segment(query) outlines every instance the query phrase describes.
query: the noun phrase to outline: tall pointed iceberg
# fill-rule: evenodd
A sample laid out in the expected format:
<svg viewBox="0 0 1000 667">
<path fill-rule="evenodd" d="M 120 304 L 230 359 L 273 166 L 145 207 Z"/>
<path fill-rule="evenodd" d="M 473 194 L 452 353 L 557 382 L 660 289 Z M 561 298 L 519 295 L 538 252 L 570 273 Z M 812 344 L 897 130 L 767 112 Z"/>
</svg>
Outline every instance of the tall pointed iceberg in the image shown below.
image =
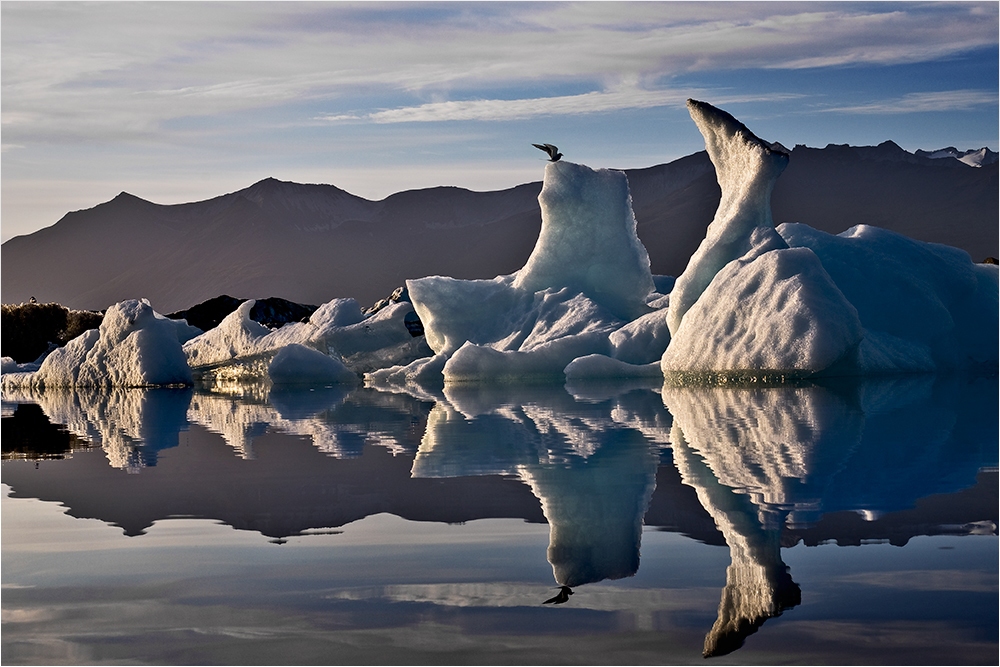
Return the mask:
<svg viewBox="0 0 1000 667">
<path fill-rule="evenodd" d="M 676 282 L 671 294 L 668 324 L 671 335 L 675 335 L 685 313 L 691 308 L 721 269 L 731 261 L 743 256 L 750 248 L 750 235 L 756 227 L 774 228 L 769 200 L 775 183 L 788 164 L 789 154 L 756 137 L 745 125 L 729 114 L 706 103 L 689 99 L 687 103 L 690 114 L 704 137 L 707 151 L 714 165 L 722 193 L 719 207 L 703 241 Z"/>
</svg>

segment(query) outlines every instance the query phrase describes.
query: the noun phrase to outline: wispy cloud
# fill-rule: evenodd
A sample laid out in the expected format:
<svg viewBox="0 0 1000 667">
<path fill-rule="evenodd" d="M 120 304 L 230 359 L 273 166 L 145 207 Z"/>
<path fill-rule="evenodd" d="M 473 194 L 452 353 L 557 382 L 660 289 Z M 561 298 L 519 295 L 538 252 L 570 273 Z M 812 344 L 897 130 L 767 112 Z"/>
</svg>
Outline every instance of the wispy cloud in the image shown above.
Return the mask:
<svg viewBox="0 0 1000 667">
<path fill-rule="evenodd" d="M 985 106 L 997 106 L 1000 101 L 996 92 L 981 90 L 951 90 L 947 91 L 910 93 L 897 97 L 858 105 L 834 107 L 821 109 L 821 111 L 856 114 L 901 114 L 931 112 L 963 111 Z"/>
<path fill-rule="evenodd" d="M 119 131 L 137 138 L 154 136 L 168 120 L 280 107 L 311 98 L 349 102 L 331 106 L 330 116 L 354 115 L 355 99 L 401 98 L 398 108 L 377 104 L 356 113 L 379 123 L 423 120 L 519 118 L 676 104 L 678 98 L 657 83 L 683 73 L 744 68 L 785 69 L 915 62 L 947 57 L 996 42 L 997 5 L 968 3 L 940 5 L 824 3 L 666 3 L 445 4 L 235 3 L 117 3 L 77 6 L 72 3 L 8 3 L 2 8 L 4 129 L 18 140 L 104 136 Z M 600 92 L 522 100 L 477 98 L 477 90 L 544 86 L 547 82 L 589 85 Z M 629 81 L 646 82 L 636 90 L 620 91 L 615 88 Z"/>
<path fill-rule="evenodd" d="M 364 114 L 335 114 L 318 116 L 314 119 L 331 122 L 344 121 L 367 121 L 381 124 L 412 122 L 477 121 L 514 121 L 546 116 L 567 116 L 661 107 L 683 107 L 689 97 L 705 97 L 709 91 L 702 89 L 666 90 L 648 90 L 631 87 L 622 87 L 614 90 L 596 91 L 574 95 L 512 99 L 486 99 L 434 102 L 385 110 Z M 802 96 L 794 93 L 765 93 L 754 95 L 736 95 L 722 91 L 713 91 L 712 96 L 716 103 L 756 101 L 784 101 Z"/>
<path fill-rule="evenodd" d="M 576 95 L 507 100 L 493 99 L 437 102 L 402 108 L 385 110 L 369 114 L 367 118 L 377 123 L 422 122 L 432 122 L 465 120 L 498 121 L 516 120 L 548 115 L 571 115 L 663 106 L 682 106 L 689 95 L 675 91 L 652 91 L 627 89 L 607 92 L 597 91 Z"/>
</svg>

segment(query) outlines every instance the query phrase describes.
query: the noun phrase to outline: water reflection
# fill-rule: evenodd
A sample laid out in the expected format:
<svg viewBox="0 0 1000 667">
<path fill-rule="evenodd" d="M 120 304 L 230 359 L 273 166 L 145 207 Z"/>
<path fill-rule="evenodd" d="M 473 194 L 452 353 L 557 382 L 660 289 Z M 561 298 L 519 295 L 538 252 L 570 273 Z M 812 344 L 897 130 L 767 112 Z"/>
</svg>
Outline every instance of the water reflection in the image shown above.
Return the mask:
<svg viewBox="0 0 1000 667">
<path fill-rule="evenodd" d="M 996 378 L 918 376 L 889 380 L 772 388 L 677 388 L 639 383 L 558 387 L 456 386 L 397 394 L 369 389 L 236 387 L 227 393 L 198 390 L 101 390 L 4 392 L 5 429 L 16 402 L 37 404 L 52 421 L 103 450 L 113 474 L 90 467 L 75 480 L 64 475 L 56 484 L 5 465 L 4 480 L 18 496 L 60 501 L 76 516 L 93 516 L 138 535 L 162 517 L 185 516 L 212 518 L 282 540 L 385 512 L 419 521 L 459 522 L 484 517 L 515 517 L 549 523 L 548 559 L 556 588 L 536 602 L 573 608 L 580 586 L 630 577 L 639 571 L 643 527 L 661 526 L 690 535 L 705 535 L 701 520 L 714 522 L 731 553 L 715 625 L 706 631 L 704 655 L 723 655 L 740 647 L 765 621 L 801 604 L 801 591 L 782 559 L 782 549 L 800 542 L 857 544 L 872 537 L 900 544 L 919 534 L 996 534 L 996 501 L 961 505 L 950 514 L 931 515 L 919 506 L 931 494 L 953 494 L 975 484 L 977 473 L 997 468 Z M 272 434 L 293 435 L 296 443 L 275 444 Z M 226 444 L 209 445 L 201 433 L 218 434 Z M 176 448 L 181 441 L 201 446 Z"/>
<path fill-rule="evenodd" d="M 800 603 L 801 593 L 781 558 L 782 532 L 787 528 L 808 528 L 826 512 L 852 509 L 871 521 L 887 511 L 904 508 L 930 493 L 954 491 L 969 485 L 981 466 L 996 466 L 996 421 L 985 416 L 995 412 L 996 380 L 967 381 L 958 377 L 917 377 L 864 383 L 846 383 L 788 388 L 664 388 L 663 399 L 674 419 L 672 440 L 675 463 L 685 483 L 697 489 L 700 502 L 712 516 L 730 548 L 731 558 L 716 624 L 706 638 L 704 656 L 724 655 L 740 647 L 765 621 Z"/>
<path fill-rule="evenodd" d="M 514 475 L 525 483 L 539 500 L 551 532 L 547 555 L 557 584 L 564 588 L 552 602 L 565 603 L 572 587 L 604 580 L 625 578 L 637 572 L 643 519 L 653 492 L 661 451 L 667 444 L 669 417 L 652 392 L 640 389 L 580 403 L 568 392 L 537 388 L 490 388 L 479 386 L 447 387 L 429 415 L 427 428 L 413 466 L 414 477 L 451 477 L 496 474 Z"/>
<path fill-rule="evenodd" d="M 111 466 L 136 473 L 145 467 L 156 466 L 158 451 L 178 446 L 178 433 L 188 428 L 187 413 L 192 394 L 191 388 L 143 389 L 82 387 L 75 389 L 61 388 L 44 390 L 30 388 L 3 392 L 5 400 L 37 403 L 53 423 L 64 425 L 69 432 L 103 449 Z"/>
</svg>

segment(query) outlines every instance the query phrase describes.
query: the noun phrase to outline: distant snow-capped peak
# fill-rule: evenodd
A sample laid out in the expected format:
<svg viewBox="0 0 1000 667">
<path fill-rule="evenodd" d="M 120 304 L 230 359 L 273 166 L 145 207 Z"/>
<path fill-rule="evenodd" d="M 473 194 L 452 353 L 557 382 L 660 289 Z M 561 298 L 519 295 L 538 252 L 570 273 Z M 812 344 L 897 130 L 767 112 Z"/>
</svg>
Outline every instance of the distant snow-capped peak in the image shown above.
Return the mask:
<svg viewBox="0 0 1000 667">
<path fill-rule="evenodd" d="M 998 154 L 987 147 L 983 147 L 979 149 L 971 149 L 964 151 L 960 151 L 953 147 L 948 147 L 932 151 L 916 150 L 915 155 L 932 159 L 953 158 L 958 160 L 963 163 L 973 167 L 980 167 L 984 165 L 992 164 L 998 162 Z"/>
</svg>

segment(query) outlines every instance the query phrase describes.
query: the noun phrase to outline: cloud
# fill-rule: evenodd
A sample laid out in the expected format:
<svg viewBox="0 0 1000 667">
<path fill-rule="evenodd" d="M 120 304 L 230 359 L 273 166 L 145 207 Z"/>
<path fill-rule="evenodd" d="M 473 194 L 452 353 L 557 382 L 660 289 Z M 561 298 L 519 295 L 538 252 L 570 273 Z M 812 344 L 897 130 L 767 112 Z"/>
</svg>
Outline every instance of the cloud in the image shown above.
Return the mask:
<svg viewBox="0 0 1000 667">
<path fill-rule="evenodd" d="M 597 91 L 576 95 L 507 100 L 493 99 L 437 102 L 376 112 L 366 117 L 376 123 L 429 122 L 468 120 L 493 121 L 524 119 L 545 115 L 571 115 L 663 106 L 683 106 L 688 95 L 675 91 L 647 91 L 634 89 L 608 92 Z"/>
<path fill-rule="evenodd" d="M 996 107 L 999 100 L 996 92 L 981 90 L 952 90 L 948 91 L 910 93 L 901 96 L 859 105 L 825 108 L 821 111 L 856 114 L 906 114 L 911 113 L 965 111 L 978 107 L 989 106 Z"/>
<path fill-rule="evenodd" d="M 860 573 L 842 576 L 837 579 L 846 584 L 857 584 L 910 591 L 947 591 L 981 593 L 997 591 L 995 572 L 976 570 L 956 569 L 954 570 L 903 570 L 891 572 L 882 572 Z"/>
<path fill-rule="evenodd" d="M 474 121 L 505 121 L 522 120 L 544 116 L 578 115 L 660 107 L 684 107 L 689 97 L 708 97 L 709 91 L 701 89 L 669 90 L 649 90 L 632 87 L 621 87 L 613 90 L 597 91 L 574 95 L 511 99 L 484 99 L 434 102 L 379 111 L 362 115 L 352 114 L 335 114 L 319 116 L 314 120 L 331 121 L 369 121 L 380 124 L 414 122 Z M 757 101 L 784 101 L 802 96 L 794 93 L 779 93 L 748 95 L 736 95 L 722 91 L 711 91 L 711 97 L 718 103 Z"/>
<path fill-rule="evenodd" d="M 364 5 L 332 3 L 118 3 L 78 6 L 73 3 L 9 3 L 2 7 L 4 130 L 19 142 L 97 138 L 103 141 L 119 132 L 137 141 L 153 138 L 173 119 L 279 108 L 309 99 L 331 101 L 329 116 L 360 115 L 381 123 L 404 119 L 521 118 L 538 114 L 581 113 L 677 103 L 657 82 L 685 73 L 747 68 L 788 69 L 927 61 L 996 45 L 996 4 L 958 3 L 939 5 L 824 3 L 669 3 L 443 4 Z M 493 91 L 569 85 L 603 92 L 520 100 L 499 99 Z M 623 92 L 613 89 L 628 81 L 644 82 L 639 90 Z"/>
</svg>

